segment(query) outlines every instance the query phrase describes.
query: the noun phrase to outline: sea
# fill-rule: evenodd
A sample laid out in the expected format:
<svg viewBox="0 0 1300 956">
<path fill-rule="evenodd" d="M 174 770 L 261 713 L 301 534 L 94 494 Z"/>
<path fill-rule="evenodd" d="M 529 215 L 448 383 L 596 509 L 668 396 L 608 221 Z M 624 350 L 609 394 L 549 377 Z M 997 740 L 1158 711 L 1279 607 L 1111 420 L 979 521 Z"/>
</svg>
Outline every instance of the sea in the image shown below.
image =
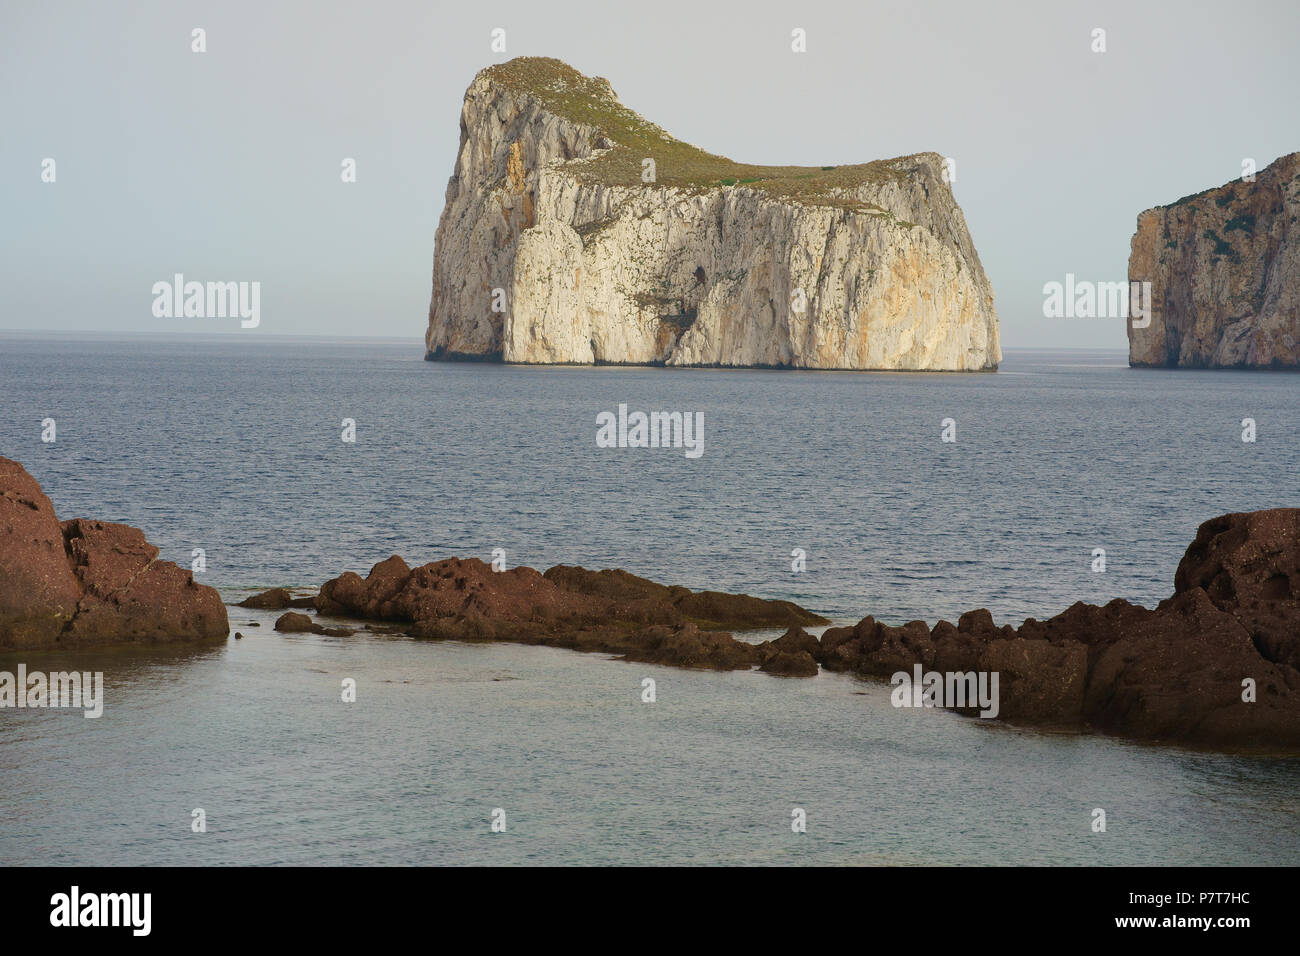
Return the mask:
<svg viewBox="0 0 1300 956">
<path fill-rule="evenodd" d="M 1009 351 L 997 373 L 879 373 L 426 363 L 419 340 L 0 333 L 0 454 L 20 461 L 40 482 L 60 515 L 129 523 L 231 603 L 271 585 L 306 589 L 400 553 L 412 565 L 455 555 L 544 569 L 558 563 L 627 570 L 660 582 L 791 600 L 841 623 L 949 619 L 978 607 L 1009 624 L 1119 597 L 1151 607 L 1172 592 L 1176 566 L 1200 523 L 1225 512 L 1300 505 L 1300 374 L 1129 369 L 1123 351 Z M 551 648 L 423 641 L 362 631 L 351 637 L 277 634 L 272 613 L 230 608 L 231 640 L 195 647 L 0 654 L 0 669 L 103 671 L 104 715 L 87 720 L 80 710 L 0 710 L 0 865 L 500 865 L 987 865 L 1300 864 L 1300 760 L 1215 754 L 1091 735 L 1041 733 L 935 710 L 891 707 L 888 684 L 828 673 L 804 680 L 674 669 Z M 703 422 L 701 449 L 598 446 L 598 416 L 676 411 Z"/>
</svg>

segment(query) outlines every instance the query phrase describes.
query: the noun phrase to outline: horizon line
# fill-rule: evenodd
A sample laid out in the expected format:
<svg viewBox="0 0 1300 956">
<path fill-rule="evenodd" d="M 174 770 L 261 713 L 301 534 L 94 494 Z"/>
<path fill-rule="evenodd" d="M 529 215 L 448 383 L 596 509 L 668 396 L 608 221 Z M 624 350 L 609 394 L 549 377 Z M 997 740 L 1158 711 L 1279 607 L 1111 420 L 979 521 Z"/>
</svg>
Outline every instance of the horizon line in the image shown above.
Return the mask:
<svg viewBox="0 0 1300 956">
<path fill-rule="evenodd" d="M 172 338 L 193 337 L 228 338 L 249 337 L 249 330 L 211 331 L 188 330 L 184 331 L 61 329 L 0 328 L 0 335 L 15 334 L 34 336 L 76 336 Z M 255 333 L 258 338 L 291 339 L 351 339 L 362 341 L 425 342 L 422 334 L 403 335 L 353 334 L 338 332 L 308 332 L 276 333 L 259 331 Z M 1004 345 L 1003 351 L 1024 351 L 1039 350 L 1087 352 L 1096 351 L 1127 352 L 1124 346 Z"/>
</svg>

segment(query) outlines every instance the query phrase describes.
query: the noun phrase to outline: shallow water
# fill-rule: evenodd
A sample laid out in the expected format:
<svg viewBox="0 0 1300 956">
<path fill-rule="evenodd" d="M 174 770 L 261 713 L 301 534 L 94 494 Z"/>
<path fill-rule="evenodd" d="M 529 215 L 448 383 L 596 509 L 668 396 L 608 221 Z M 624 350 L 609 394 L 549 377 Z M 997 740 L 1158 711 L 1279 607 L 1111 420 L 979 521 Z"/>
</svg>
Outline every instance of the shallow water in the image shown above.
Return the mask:
<svg viewBox="0 0 1300 956">
<path fill-rule="evenodd" d="M 948 618 L 983 605 L 1002 623 L 1120 596 L 1151 605 L 1170 592 L 1176 563 L 1201 521 L 1226 511 L 1296 504 L 1300 457 L 1300 375 L 1128 370 L 1122 353 L 1011 353 L 997 375 L 877 374 L 599 368 L 532 368 L 422 363 L 419 343 L 54 337 L 0 333 L 0 453 L 21 460 L 42 483 L 62 518 L 83 515 L 140 525 L 168 559 L 189 565 L 192 548 L 206 551 L 206 581 L 236 601 L 248 588 L 312 584 L 399 552 L 413 562 L 506 549 L 509 564 L 619 566 L 657 580 L 793 599 L 842 623 L 870 613 L 889 621 Z M 890 708 L 887 686 L 834 675 L 789 682 L 754 673 L 692 673 L 545 648 L 422 642 L 363 634 L 348 639 L 274 634 L 271 614 L 232 609 L 231 622 L 246 638 L 209 649 L 0 656 L 0 666 L 105 671 L 105 716 L 89 721 L 75 711 L 0 711 L 1 863 L 106 863 L 1299 863 L 1300 761 L 1233 757 L 1018 730 L 938 712 Z M 675 449 L 597 449 L 594 416 L 623 402 L 634 409 L 704 412 L 705 453 L 694 461 Z M 358 703 L 340 703 L 342 678 L 357 679 Z M 1241 442 L 1241 418 L 1257 419 L 1259 441 Z M 208 833 L 189 832 L 193 808 L 207 810 Z M 807 550 L 807 573 L 790 573 L 791 549 Z M 1092 808 L 1107 809 L 1107 833 L 1090 832 Z M 791 833 L 792 808 L 807 810 L 808 833 Z M 944 417 L 957 420 L 957 443 L 939 442 Z M 641 681 L 658 681 L 658 702 L 640 703 Z M 507 833 L 490 833 L 489 813 L 506 809 Z M 342 418 L 357 420 L 357 443 L 340 441 Z M 57 419 L 57 442 L 40 442 L 43 418 Z M 1106 572 L 1089 570 L 1096 547 L 1106 548 Z"/>
</svg>

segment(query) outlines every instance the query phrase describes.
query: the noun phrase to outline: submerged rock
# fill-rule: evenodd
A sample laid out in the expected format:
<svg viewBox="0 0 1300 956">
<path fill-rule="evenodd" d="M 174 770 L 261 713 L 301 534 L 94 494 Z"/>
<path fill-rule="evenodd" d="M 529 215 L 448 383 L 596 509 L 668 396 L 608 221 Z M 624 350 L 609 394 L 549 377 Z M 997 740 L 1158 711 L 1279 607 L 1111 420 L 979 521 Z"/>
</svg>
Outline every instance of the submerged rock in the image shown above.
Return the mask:
<svg viewBox="0 0 1300 956">
<path fill-rule="evenodd" d="M 931 152 L 849 166 L 782 167 L 741 164 L 682 142 L 621 104 L 606 79 L 587 77 L 556 59 L 522 57 L 481 70 L 466 92 L 461 113 L 459 150 L 435 240 L 433 285 L 426 345 L 429 359 L 482 359 L 531 364 L 598 363 L 865 369 L 983 370 L 996 368 L 1001 356 L 993 293 L 951 190 L 944 158 Z"/>
<path fill-rule="evenodd" d="M 309 633 L 328 636 L 353 636 L 355 631 L 347 628 L 333 627 L 327 627 L 314 620 L 310 616 L 292 611 L 282 614 L 276 621 L 274 625 L 275 630 L 286 633 Z"/>
<path fill-rule="evenodd" d="M 151 643 L 223 639 L 230 635 L 226 611 L 217 590 L 194 583 L 192 573 L 170 562 L 157 560 L 158 548 L 148 542 L 142 532 L 127 525 L 83 519 L 58 522 L 50 502 L 37 483 L 19 463 L 0 456 L 0 650 L 132 642 Z"/>
</svg>

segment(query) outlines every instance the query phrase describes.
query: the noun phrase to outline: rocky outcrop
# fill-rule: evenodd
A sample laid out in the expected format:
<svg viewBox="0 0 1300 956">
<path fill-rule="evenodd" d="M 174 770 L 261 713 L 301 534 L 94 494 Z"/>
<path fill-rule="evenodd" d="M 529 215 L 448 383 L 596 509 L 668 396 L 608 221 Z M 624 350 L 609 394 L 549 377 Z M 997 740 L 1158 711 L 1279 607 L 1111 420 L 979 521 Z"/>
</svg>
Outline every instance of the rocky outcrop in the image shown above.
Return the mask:
<svg viewBox="0 0 1300 956">
<path fill-rule="evenodd" d="M 322 586 L 316 603 L 320 613 L 400 623 L 412 637 L 527 643 L 614 654 L 623 660 L 721 670 L 754 668 L 781 677 L 813 677 L 822 669 L 885 680 L 920 667 L 924 673 L 997 676 L 997 718 L 1050 730 L 1103 732 L 1138 739 L 1238 751 L 1300 754 L 1300 508 L 1224 515 L 1203 524 L 1177 570 L 1174 594 L 1153 610 L 1117 599 L 1102 607 L 1078 603 L 1051 619 L 998 626 L 987 609 L 968 611 L 955 623 L 888 625 L 869 616 L 853 626 L 827 628 L 818 639 L 802 628 L 825 620 L 788 602 L 667 587 L 627 573 L 558 566 L 541 575 L 528 567 L 497 573 L 482 561 L 449 559 L 412 569 L 396 555 L 375 566 L 367 578 L 348 572 Z M 739 641 L 728 630 L 786 627 L 780 639 L 758 643 Z M 321 630 L 308 616 L 289 614 L 276 625 L 281 630 Z M 971 700 L 943 702 L 967 715 L 982 712 Z"/>
<path fill-rule="evenodd" d="M 820 640 L 798 627 L 791 627 L 784 635 L 774 641 L 761 643 L 758 647 L 761 660 L 759 669 L 765 673 L 783 677 L 811 677 L 819 674 Z"/>
<path fill-rule="evenodd" d="M 1234 618 L 1247 632 L 1252 642 L 1266 659 L 1300 670 L 1300 509 L 1277 509 L 1226 515 L 1204 523 L 1177 569 L 1174 586 L 1178 595 L 1202 589 L 1215 607 Z"/>
<path fill-rule="evenodd" d="M 542 574 L 526 566 L 496 573 L 482 560 L 450 558 L 412 569 L 397 555 L 375 565 L 365 579 L 350 571 L 322 585 L 316 604 L 322 614 L 408 623 L 408 633 L 419 638 L 482 641 L 500 640 L 614 654 L 631 661 L 723 670 L 747 668 L 761 664 L 784 649 L 735 640 L 724 628 L 744 629 L 826 623 L 824 619 L 788 602 L 663 586 L 621 571 L 589 571 L 580 567 L 557 566 Z M 293 629 L 305 629 L 302 622 L 289 620 Z"/>
<path fill-rule="evenodd" d="M 292 596 L 291 592 L 286 588 L 276 587 L 250 596 L 237 603 L 238 607 L 270 610 L 287 608 L 291 606 Z"/>
<path fill-rule="evenodd" d="M 313 608 L 315 604 L 315 597 L 295 598 L 288 588 L 277 587 L 252 595 L 237 603 L 238 607 L 269 610 L 291 608 Z"/>
<path fill-rule="evenodd" d="M 157 558 L 159 550 L 147 541 L 141 531 L 126 525 L 82 519 L 59 522 L 50 502 L 37 483 L 19 463 L 0 456 L 0 651 L 130 642 L 154 643 L 227 638 L 229 631 L 225 608 L 216 589 L 195 584 L 190 572 Z"/>
<path fill-rule="evenodd" d="M 1298 368 L 1300 357 L 1300 152 L 1278 158 L 1251 182 L 1237 181 L 1141 213 L 1131 245 L 1129 282 L 1151 282 L 1151 314 L 1149 326 L 1135 328 L 1132 319 L 1128 323 L 1130 366 Z"/>
<path fill-rule="evenodd" d="M 739 164 L 681 142 L 619 103 L 607 80 L 587 77 L 553 58 L 519 58 L 481 71 L 465 93 L 459 150 L 436 237 L 426 357 L 501 360 L 520 363 L 605 363 L 867 369 L 979 370 L 996 368 L 1001 356 L 993 293 L 947 181 L 943 158 L 932 152 L 848 167 L 774 167 Z"/>
<path fill-rule="evenodd" d="M 821 664 L 827 669 L 886 679 L 919 663 L 926 671 L 999 673 L 1000 719 L 1041 727 L 1077 730 L 1091 729 L 1134 738 L 1245 751 L 1300 753 L 1300 508 L 1224 515 L 1203 524 L 1175 573 L 1175 594 L 1152 610 L 1117 599 L 1102 607 L 1079 603 L 1047 621 L 1026 620 L 1019 628 L 996 627 L 987 609 L 965 613 L 956 626 L 942 620 L 932 628 L 920 621 L 893 628 L 868 617 L 852 628 L 829 628 L 821 637 Z"/>
</svg>

